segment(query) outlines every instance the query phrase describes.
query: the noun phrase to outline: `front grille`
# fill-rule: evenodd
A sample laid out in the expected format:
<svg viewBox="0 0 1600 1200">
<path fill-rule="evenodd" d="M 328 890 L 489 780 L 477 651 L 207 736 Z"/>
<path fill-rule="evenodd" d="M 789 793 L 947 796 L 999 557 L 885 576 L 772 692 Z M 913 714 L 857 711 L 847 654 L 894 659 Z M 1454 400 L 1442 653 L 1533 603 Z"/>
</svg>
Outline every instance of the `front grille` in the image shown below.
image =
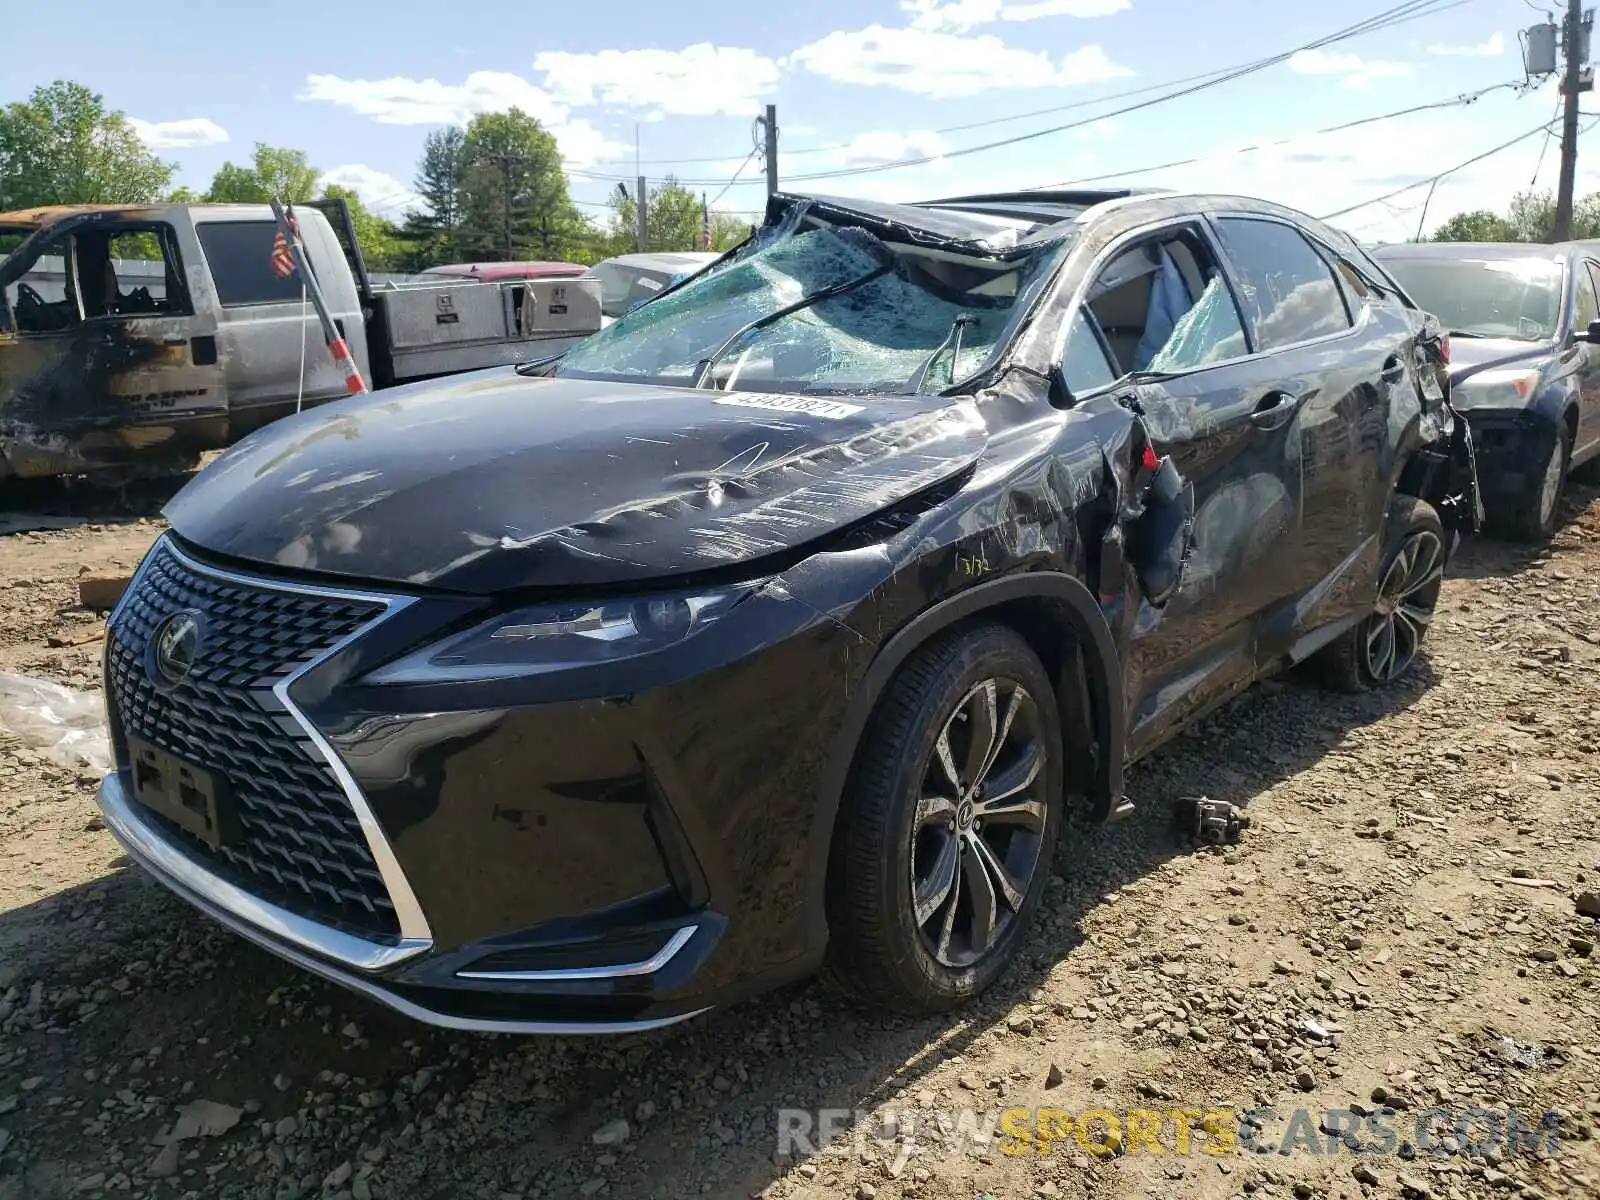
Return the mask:
<svg viewBox="0 0 1600 1200">
<path fill-rule="evenodd" d="M 383 604 L 279 590 L 194 570 L 163 542 L 158 544 L 108 633 L 106 660 L 109 707 L 114 726 L 222 778 L 237 822 L 238 837 L 216 849 L 150 809 L 146 815 L 228 881 L 295 913 L 364 936 L 393 937 L 400 931 L 394 910 L 354 811 L 322 753 L 271 690 L 274 685 L 381 613 Z M 167 615 L 190 609 L 203 615 L 199 652 L 188 675 L 175 688 L 156 688 L 146 668 L 150 635 Z"/>
</svg>

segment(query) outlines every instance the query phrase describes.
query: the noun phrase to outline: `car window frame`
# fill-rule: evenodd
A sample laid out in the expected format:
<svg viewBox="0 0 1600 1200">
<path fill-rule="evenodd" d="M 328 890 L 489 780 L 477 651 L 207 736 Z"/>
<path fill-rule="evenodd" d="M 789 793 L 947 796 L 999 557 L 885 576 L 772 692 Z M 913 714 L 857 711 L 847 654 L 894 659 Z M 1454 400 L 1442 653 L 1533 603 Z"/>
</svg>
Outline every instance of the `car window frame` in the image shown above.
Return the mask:
<svg viewBox="0 0 1600 1200">
<path fill-rule="evenodd" d="M 1240 321 L 1246 344 L 1246 353 L 1234 357 L 1164 374 L 1162 378 L 1182 378 L 1249 360 L 1258 354 L 1255 337 L 1245 318 L 1235 280 L 1220 250 L 1217 237 L 1205 211 L 1197 209 L 1183 214 L 1167 215 L 1131 228 L 1115 236 L 1097 251 L 1074 287 L 1068 302 L 1062 306 L 1059 329 L 1052 339 L 1051 369 L 1062 366 L 1073 319 L 1083 307 L 1089 289 L 1104 269 L 1119 256 L 1138 243 L 1186 231 L 1200 238 L 1216 263 Z M 1133 372 L 1115 377 L 1109 384 L 1072 395 L 1075 401 L 1126 385 Z M 1090 323 L 1104 352 L 1107 345 L 1096 320 Z"/>
<path fill-rule="evenodd" d="M 1280 225 L 1299 235 L 1311 253 L 1329 272 L 1333 278 L 1336 294 L 1340 295 L 1347 321 L 1344 329 L 1266 349 L 1261 348 L 1253 317 L 1240 306 L 1240 313 L 1253 349 L 1252 358 L 1292 351 L 1328 343 L 1358 334 L 1365 322 L 1367 313 L 1358 321 L 1343 298 L 1344 294 L 1338 273 L 1321 252 L 1321 242 L 1299 223 L 1277 214 L 1248 210 L 1207 210 L 1205 215 L 1212 228 L 1213 237 L 1220 247 L 1226 244 L 1219 224 L 1221 220 L 1247 220 Z M 1219 249 L 1219 262 L 1225 272 L 1235 277 L 1235 286 L 1241 274 L 1237 265 L 1225 249 Z"/>
<path fill-rule="evenodd" d="M 1580 256 L 1579 261 L 1590 279 L 1591 286 L 1598 302 L 1600 302 L 1600 259 Z M 1574 326 L 1570 336 L 1577 336 L 1581 331 L 1574 322 Z M 1576 304 L 1574 304 L 1574 312 L 1576 309 Z"/>
<path fill-rule="evenodd" d="M 177 228 L 171 221 L 151 219 L 143 220 L 128 219 L 111 223 L 104 228 L 109 261 L 117 261 L 110 253 L 111 242 L 121 234 L 148 234 L 156 239 L 162 254 L 161 263 L 164 269 L 163 290 L 165 299 L 177 302 L 177 306 L 158 313 L 99 313 L 83 316 L 84 322 L 154 320 L 192 318 L 197 314 L 189 284 Z M 77 239 L 74 234 L 72 271 L 76 277 L 81 268 L 77 247 Z M 82 280 L 77 279 L 79 309 L 86 313 L 83 298 Z M 175 288 L 178 294 L 175 298 L 171 294 Z"/>
<path fill-rule="evenodd" d="M 145 313 L 89 312 L 81 278 L 86 265 L 80 247 L 83 235 L 75 228 L 60 231 L 55 238 L 45 240 L 27 265 L 32 269 L 58 245 L 62 262 L 64 299 L 71 302 L 74 315 L 72 322 L 63 328 L 43 330 L 19 328 L 13 307 L 0 289 L 11 317 L 9 332 L 21 337 L 53 337 L 72 333 L 96 324 L 193 318 L 196 312 L 177 228 L 171 221 L 160 219 L 126 218 L 95 224 L 91 231 L 105 238 L 109 256 L 110 242 L 120 234 L 148 234 L 157 240 L 162 256 L 164 298 L 176 302 L 169 311 Z M 8 287 L 27 282 L 24 270 Z"/>
<path fill-rule="evenodd" d="M 24 261 L 23 268 L 11 282 L 0 288 L 0 297 L 6 300 L 12 316 L 10 332 L 21 338 L 47 338 L 75 334 L 89 320 L 82 297 L 78 289 L 75 236 L 71 229 L 56 231 L 52 237 L 43 240 L 31 259 Z M 49 257 L 52 247 L 60 246 L 60 256 L 63 264 L 64 302 L 71 302 L 73 316 L 72 321 L 64 327 L 52 329 L 27 329 L 21 327 L 18 316 L 5 294 L 5 288 L 16 288 L 28 282 L 25 277 L 29 270 L 37 267 L 41 259 Z"/>
</svg>

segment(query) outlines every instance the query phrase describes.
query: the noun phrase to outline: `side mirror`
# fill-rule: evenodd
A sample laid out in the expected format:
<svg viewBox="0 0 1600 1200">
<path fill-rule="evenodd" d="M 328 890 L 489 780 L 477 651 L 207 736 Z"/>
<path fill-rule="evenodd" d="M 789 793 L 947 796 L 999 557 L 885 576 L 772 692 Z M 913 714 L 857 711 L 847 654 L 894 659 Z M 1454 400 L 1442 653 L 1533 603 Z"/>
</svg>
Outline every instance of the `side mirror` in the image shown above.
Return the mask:
<svg viewBox="0 0 1600 1200">
<path fill-rule="evenodd" d="M 1592 344 L 1600 344 L 1600 320 L 1595 320 L 1590 322 L 1586 330 L 1578 334 L 1576 340 Z"/>
</svg>

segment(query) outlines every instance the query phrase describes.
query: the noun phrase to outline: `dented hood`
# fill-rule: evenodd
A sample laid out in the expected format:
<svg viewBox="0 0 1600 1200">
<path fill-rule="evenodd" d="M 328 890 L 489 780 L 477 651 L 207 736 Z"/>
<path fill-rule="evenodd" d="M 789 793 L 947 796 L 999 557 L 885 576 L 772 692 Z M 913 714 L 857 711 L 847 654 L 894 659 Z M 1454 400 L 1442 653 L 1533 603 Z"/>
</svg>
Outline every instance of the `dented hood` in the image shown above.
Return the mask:
<svg viewBox="0 0 1600 1200">
<path fill-rule="evenodd" d="M 177 534 L 204 549 L 275 566 L 479 593 L 531 587 L 606 587 L 722 568 L 787 552 L 875 513 L 970 466 L 987 442 L 986 429 L 972 401 L 939 397 L 804 397 L 524 376 L 497 370 L 378 393 L 289 417 L 252 434 L 195 478 L 165 509 Z"/>
</svg>

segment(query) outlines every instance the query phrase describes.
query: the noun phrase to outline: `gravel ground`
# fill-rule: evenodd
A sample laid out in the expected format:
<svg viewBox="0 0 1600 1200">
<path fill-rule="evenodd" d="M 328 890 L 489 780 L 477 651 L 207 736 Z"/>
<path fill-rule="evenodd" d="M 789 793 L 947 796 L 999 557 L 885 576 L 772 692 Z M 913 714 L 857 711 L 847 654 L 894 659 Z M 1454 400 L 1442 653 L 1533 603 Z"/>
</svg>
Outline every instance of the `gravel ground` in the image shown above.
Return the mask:
<svg viewBox="0 0 1600 1200">
<path fill-rule="evenodd" d="M 855 1009 L 818 986 L 802 986 L 656 1034 L 612 1039 L 534 1040 L 436 1033 L 306 977 L 198 917 L 127 863 L 94 814 L 92 776 L 50 763 L 0 732 L 0 1199 L 65 1196 L 234 1197 L 811 1197 L 1030 1200 L 1034 1197 L 1439 1197 L 1600 1195 L 1600 960 L 1592 953 L 1600 922 L 1579 912 L 1581 894 L 1600 890 L 1600 491 L 1579 490 L 1554 545 L 1538 555 L 1482 542 L 1468 545 L 1446 586 L 1425 659 L 1395 691 L 1376 697 L 1330 696 L 1294 680 L 1258 687 L 1131 773 L 1137 815 L 1108 830 L 1069 830 L 1027 958 L 974 1008 L 951 1020 L 894 1020 Z M 97 688 L 100 619 L 75 607 L 79 570 L 131 565 L 161 526 L 152 518 L 100 515 L 101 524 L 0 536 L 0 669 Z M 1559 1123 L 1539 1148 L 1414 1133 L 1426 1109 L 1511 1111 Z M 1254 824 L 1235 847 L 1192 850 L 1167 825 L 1172 801 L 1197 792 L 1247 806 Z M 1045 1144 L 988 1125 L 1013 1106 L 1114 1113 L 1120 1145 L 1089 1121 Z M 1226 1119 L 1181 1137 L 1169 1116 L 1154 1146 L 1124 1122 L 1130 1109 L 1225 1111 Z M 778 1137 L 826 1108 L 862 1115 L 815 1154 Z M 158 495 L 100 503 L 101 509 L 154 511 Z M 1218 1154 L 1243 1113 L 1256 1137 Z"/>
</svg>

